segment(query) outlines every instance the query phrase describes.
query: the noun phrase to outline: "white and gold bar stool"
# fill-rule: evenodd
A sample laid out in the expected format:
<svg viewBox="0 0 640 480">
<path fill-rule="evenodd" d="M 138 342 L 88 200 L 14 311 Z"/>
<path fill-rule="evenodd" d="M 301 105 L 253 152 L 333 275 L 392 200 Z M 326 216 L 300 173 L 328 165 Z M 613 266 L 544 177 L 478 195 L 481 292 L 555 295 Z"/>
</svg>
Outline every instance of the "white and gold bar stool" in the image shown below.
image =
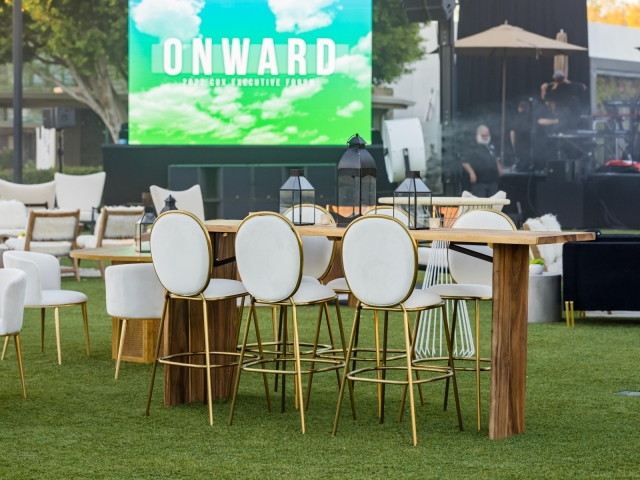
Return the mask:
<svg viewBox="0 0 640 480">
<path fill-rule="evenodd" d="M 418 270 L 417 245 L 409 230 L 397 219 L 381 215 L 363 216 L 351 223 L 343 235 L 343 267 L 350 290 L 358 300 L 353 326 L 350 337 L 333 429 L 334 437 L 337 432 L 345 383 L 349 381 L 362 381 L 383 384 L 403 385 L 409 393 L 413 444 L 417 445 L 417 436 L 414 393 L 414 385 L 453 378 L 459 429 L 463 428 L 458 399 L 454 362 L 449 334 L 447 329 L 446 341 L 448 350 L 448 365 L 424 365 L 414 361 L 414 337 L 411 333 L 409 313 L 446 307 L 440 296 L 432 292 L 414 289 Z M 386 353 L 383 348 L 382 357 L 376 344 L 376 365 L 349 371 L 349 365 L 363 309 L 402 313 L 403 320 L 406 366 L 388 366 L 385 361 Z M 406 381 L 381 378 L 381 371 L 406 371 Z M 428 373 L 428 378 L 413 380 L 414 372 Z M 377 378 L 360 376 L 368 372 L 376 372 Z M 384 389 L 380 408 L 384 409 Z M 414 331 L 418 326 L 420 316 L 418 314 Z M 402 414 L 404 402 L 401 406 L 399 418 Z"/>
<path fill-rule="evenodd" d="M 431 286 L 427 290 L 439 294 L 444 300 L 454 300 L 453 316 L 451 324 L 451 331 L 455 332 L 460 302 L 471 301 L 475 302 L 475 346 L 473 356 L 455 356 L 456 361 L 475 362 L 473 367 L 458 366 L 455 370 L 464 371 L 472 371 L 476 373 L 476 389 L 477 429 L 481 430 L 481 398 L 480 375 L 481 371 L 491 371 L 491 366 L 482 367 L 481 363 L 490 363 L 490 358 L 481 358 L 480 301 L 492 301 L 493 266 L 491 262 L 448 248 L 448 263 L 451 276 L 455 284 L 439 284 Z M 498 211 L 477 209 L 468 211 L 460 216 L 450 228 L 505 230 L 516 230 L 515 226 L 508 216 Z M 493 251 L 490 246 L 480 245 L 464 245 L 463 248 L 488 257 L 493 257 Z M 447 382 L 444 404 L 446 410 L 447 405 L 449 386 Z M 424 358 L 423 362 L 429 362 L 432 358 Z"/>
<path fill-rule="evenodd" d="M 303 243 L 293 224 L 283 216 L 270 212 L 260 212 L 249 216 L 242 222 L 237 231 L 235 248 L 238 270 L 245 286 L 251 297 L 240 353 L 240 368 L 237 372 L 229 420 L 229 426 L 233 420 L 241 374 L 243 371 L 287 375 L 295 375 L 295 392 L 300 413 L 302 433 L 306 433 L 304 403 L 302 385 L 302 375 L 340 369 L 345 362 L 341 360 L 326 359 L 313 355 L 309 358 L 302 358 L 301 342 L 299 337 L 297 307 L 309 305 L 320 305 L 336 301 L 337 296 L 333 290 L 326 286 L 302 281 L 304 260 Z M 284 334 L 280 336 L 278 350 L 281 354 L 274 358 L 263 358 L 245 363 L 245 357 L 247 350 L 247 342 L 252 314 L 256 328 L 258 348 L 262 352 L 262 346 L 256 320 L 256 303 L 281 307 L 281 321 L 284 325 Z M 282 322 L 284 307 L 292 307 L 292 356 L 287 355 L 288 322 Z M 283 364 L 283 368 L 265 369 L 266 365 L 272 363 Z M 294 362 L 294 370 L 286 370 L 286 362 Z M 302 370 L 302 362 L 311 364 L 310 368 Z M 284 400 L 285 389 L 281 388 Z"/>
<path fill-rule="evenodd" d="M 164 290 L 157 277 L 152 264 L 128 264 L 108 267 L 105 272 L 106 300 L 107 313 L 120 321 L 120 337 L 118 345 L 115 374 L 115 379 L 118 379 L 128 322 L 132 320 L 161 320 L 164 296 Z"/>
<path fill-rule="evenodd" d="M 26 399 L 26 391 L 22 358 L 20 335 L 23 322 L 24 304 L 27 282 L 26 274 L 22 271 L 17 269 L 3 268 L 0 271 L 0 337 L 4 336 L 7 340 L 13 336 L 15 345 L 18 365 L 22 388 L 22 394 Z M 4 358 L 5 350 L 2 356 Z"/>
<path fill-rule="evenodd" d="M 90 356 L 90 345 L 86 304 L 88 300 L 87 296 L 81 292 L 66 290 L 61 290 L 61 270 L 59 260 L 53 255 L 24 251 L 6 251 L 3 256 L 5 267 L 19 269 L 25 272 L 27 277 L 27 286 L 25 302 L 25 308 L 36 308 L 41 310 L 41 351 L 44 351 L 44 338 L 45 312 L 47 308 L 53 308 L 58 358 L 58 364 L 62 363 L 60 331 L 60 308 L 78 306 L 82 309 L 87 356 Z M 5 348 L 8 341 L 8 337 L 5 341 Z"/>
<path fill-rule="evenodd" d="M 150 239 L 150 246 L 154 268 L 158 279 L 165 290 L 159 334 L 156 346 L 145 415 L 149 414 L 155 376 L 158 363 L 183 367 L 204 369 L 206 380 L 209 417 L 209 424 L 213 425 L 211 370 L 215 368 L 225 368 L 237 366 L 237 362 L 211 365 L 211 355 L 233 356 L 238 357 L 239 353 L 210 351 L 209 324 L 207 302 L 234 299 L 244 297 L 248 293 L 240 281 L 212 278 L 213 259 L 211 239 L 204 225 L 195 215 L 185 211 L 175 210 L 163 213 L 155 220 Z M 170 299 L 178 299 L 201 302 L 203 310 L 204 334 L 204 351 L 176 353 L 159 358 L 165 322 L 168 315 L 168 305 Z M 205 365 L 188 363 L 175 360 L 181 358 L 190 358 L 194 356 L 204 357 Z M 265 376 L 265 389 L 268 396 L 268 387 Z"/>
</svg>

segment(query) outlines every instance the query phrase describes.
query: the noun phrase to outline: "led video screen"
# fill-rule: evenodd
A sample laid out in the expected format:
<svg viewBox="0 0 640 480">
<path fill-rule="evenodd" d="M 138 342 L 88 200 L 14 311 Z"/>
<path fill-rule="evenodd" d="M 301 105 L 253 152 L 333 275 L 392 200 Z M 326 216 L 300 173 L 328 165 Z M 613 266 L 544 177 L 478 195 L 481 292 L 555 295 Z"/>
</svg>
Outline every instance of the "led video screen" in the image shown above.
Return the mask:
<svg viewBox="0 0 640 480">
<path fill-rule="evenodd" d="M 131 0 L 129 6 L 129 144 L 138 145 L 345 145 L 349 136 L 357 132 L 368 141 L 371 128 L 371 68 L 372 0 Z"/>
</svg>

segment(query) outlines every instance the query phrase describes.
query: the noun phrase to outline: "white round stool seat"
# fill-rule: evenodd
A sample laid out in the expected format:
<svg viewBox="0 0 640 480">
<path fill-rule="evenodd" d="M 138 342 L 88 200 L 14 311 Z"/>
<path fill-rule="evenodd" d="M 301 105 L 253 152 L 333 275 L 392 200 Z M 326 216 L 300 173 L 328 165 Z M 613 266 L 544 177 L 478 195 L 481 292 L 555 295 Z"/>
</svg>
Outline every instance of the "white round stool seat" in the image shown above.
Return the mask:
<svg viewBox="0 0 640 480">
<path fill-rule="evenodd" d="M 477 298 L 482 299 L 492 299 L 492 287 L 490 286 L 478 284 L 438 284 L 430 287 L 427 289 L 443 297 L 469 298 L 473 299 Z"/>
<path fill-rule="evenodd" d="M 331 288 L 335 291 L 341 293 L 346 293 L 350 291 L 349 287 L 345 278 L 338 278 L 333 280 L 332 280 L 326 284 L 329 288 Z"/>
<path fill-rule="evenodd" d="M 161 317 L 164 297 L 164 290 L 157 277 L 152 264 L 129 264 L 108 267 L 105 272 L 106 297 L 107 313 L 113 317 L 127 319 L 152 319 Z"/>
<path fill-rule="evenodd" d="M 234 280 L 212 278 L 209 283 L 203 294 L 206 299 L 221 299 L 227 297 L 233 297 L 247 293 L 247 292 L 242 282 Z"/>
</svg>

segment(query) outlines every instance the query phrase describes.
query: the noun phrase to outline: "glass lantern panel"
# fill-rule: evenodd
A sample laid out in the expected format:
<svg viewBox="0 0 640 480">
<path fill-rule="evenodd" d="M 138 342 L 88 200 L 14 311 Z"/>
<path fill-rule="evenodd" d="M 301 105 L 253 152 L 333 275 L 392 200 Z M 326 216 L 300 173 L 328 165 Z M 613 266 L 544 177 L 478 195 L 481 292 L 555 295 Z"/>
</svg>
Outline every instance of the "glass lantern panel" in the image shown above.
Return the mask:
<svg viewBox="0 0 640 480">
<path fill-rule="evenodd" d="M 340 175 L 338 181 L 338 212 L 341 217 L 348 218 L 353 218 L 357 213 L 356 209 L 357 201 L 356 203 L 355 189 L 356 177 L 349 175 Z"/>
<path fill-rule="evenodd" d="M 396 192 L 394 195 L 394 202 L 395 208 L 403 212 L 407 216 L 399 219 L 405 223 L 409 220 L 408 228 L 415 229 L 422 229 L 429 228 L 429 219 L 431 215 L 431 194 L 400 193 Z"/>
<path fill-rule="evenodd" d="M 376 178 L 372 176 L 368 175 L 362 178 L 361 191 L 361 215 L 372 209 L 376 207 Z"/>
<path fill-rule="evenodd" d="M 144 218 L 136 222 L 135 239 L 135 251 L 139 253 L 150 253 L 150 236 L 153 223 L 144 222 Z"/>
</svg>

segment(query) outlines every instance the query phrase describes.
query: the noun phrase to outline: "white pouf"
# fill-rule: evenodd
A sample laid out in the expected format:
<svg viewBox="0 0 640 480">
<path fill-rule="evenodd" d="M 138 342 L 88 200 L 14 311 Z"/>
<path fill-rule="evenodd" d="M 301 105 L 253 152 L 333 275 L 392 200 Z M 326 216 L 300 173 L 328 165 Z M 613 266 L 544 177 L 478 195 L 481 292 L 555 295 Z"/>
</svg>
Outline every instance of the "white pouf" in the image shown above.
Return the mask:
<svg viewBox="0 0 640 480">
<path fill-rule="evenodd" d="M 556 322 L 562 320 L 561 283 L 561 275 L 557 273 L 552 273 L 546 272 L 540 275 L 529 275 L 528 321 L 530 323 L 537 323 Z"/>
</svg>

